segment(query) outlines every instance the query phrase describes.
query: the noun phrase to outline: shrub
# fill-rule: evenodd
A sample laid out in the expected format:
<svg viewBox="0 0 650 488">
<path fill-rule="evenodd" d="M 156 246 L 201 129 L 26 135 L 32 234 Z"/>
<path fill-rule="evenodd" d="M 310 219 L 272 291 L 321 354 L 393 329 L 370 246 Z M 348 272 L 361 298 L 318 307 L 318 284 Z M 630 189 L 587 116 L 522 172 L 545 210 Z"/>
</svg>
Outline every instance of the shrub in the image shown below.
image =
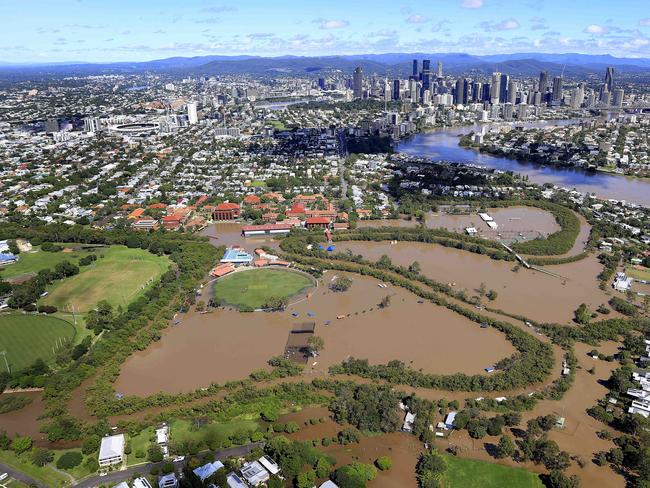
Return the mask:
<svg viewBox="0 0 650 488">
<path fill-rule="evenodd" d="M 60 469 L 71 469 L 81 464 L 83 459 L 82 455 L 80 451 L 68 451 L 59 458 L 56 463 L 56 467 Z"/>
<path fill-rule="evenodd" d="M 382 456 L 375 461 L 375 466 L 382 471 L 386 471 L 391 469 L 392 467 L 392 461 L 390 457 L 386 456 Z"/>
<path fill-rule="evenodd" d="M 22 454 L 28 450 L 32 447 L 32 439 L 27 436 L 23 437 L 16 437 L 11 443 L 11 449 L 18 454 Z"/>
</svg>

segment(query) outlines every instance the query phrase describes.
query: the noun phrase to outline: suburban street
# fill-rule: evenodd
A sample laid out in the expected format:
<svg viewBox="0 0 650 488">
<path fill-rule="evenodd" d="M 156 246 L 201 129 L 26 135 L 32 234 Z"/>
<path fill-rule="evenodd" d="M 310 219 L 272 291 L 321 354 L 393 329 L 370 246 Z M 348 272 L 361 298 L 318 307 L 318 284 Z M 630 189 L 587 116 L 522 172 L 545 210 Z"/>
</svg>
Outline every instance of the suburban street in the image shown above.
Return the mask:
<svg viewBox="0 0 650 488">
<path fill-rule="evenodd" d="M 4 464 L 0 463 L 0 474 L 7 473 L 12 478 L 28 485 L 32 485 L 41 488 L 49 488 L 44 484 L 37 481 L 25 474 L 15 469 Z"/>
<path fill-rule="evenodd" d="M 95 476 L 81 481 L 75 485 L 75 488 L 91 488 L 109 483 L 118 483 L 132 478 L 134 474 L 139 473 L 143 475 L 148 474 L 150 470 L 153 466 L 162 466 L 164 462 L 159 463 L 148 463 L 130 467 L 125 470 L 108 473 L 106 476 Z M 235 447 L 216 451 L 214 451 L 215 460 L 224 460 L 229 457 L 236 456 L 243 456 L 247 454 L 255 448 L 262 446 L 262 443 L 254 443 L 248 445 Z M 178 471 L 184 467 L 185 460 L 173 463 Z"/>
</svg>

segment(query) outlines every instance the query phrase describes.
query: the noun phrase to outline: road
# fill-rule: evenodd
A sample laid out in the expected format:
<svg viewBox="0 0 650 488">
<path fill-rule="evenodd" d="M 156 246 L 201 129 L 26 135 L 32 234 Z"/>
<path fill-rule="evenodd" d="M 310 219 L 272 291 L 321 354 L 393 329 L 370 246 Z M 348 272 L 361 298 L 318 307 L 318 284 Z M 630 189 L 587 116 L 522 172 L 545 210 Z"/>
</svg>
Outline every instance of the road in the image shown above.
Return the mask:
<svg viewBox="0 0 650 488">
<path fill-rule="evenodd" d="M 148 474 L 153 466 L 161 467 L 163 463 L 147 463 L 140 465 L 130 467 L 124 470 L 111 472 L 104 476 L 95 476 L 81 481 L 73 486 L 76 488 L 93 488 L 102 485 L 113 483 L 117 484 L 122 481 L 129 480 L 137 473 L 143 474 Z M 245 446 L 241 446 L 215 451 L 214 454 L 216 460 L 225 460 L 226 458 L 234 456 L 239 457 L 247 454 L 256 447 L 262 446 L 262 443 L 254 443 Z M 178 470 L 183 468 L 185 461 L 180 461 L 174 463 L 176 469 Z"/>
<path fill-rule="evenodd" d="M 10 477 L 19 481 L 27 485 L 31 485 L 36 486 L 40 488 L 49 488 L 44 484 L 35 480 L 29 476 L 9 466 L 0 463 L 0 474 L 4 473 L 8 473 Z"/>
</svg>

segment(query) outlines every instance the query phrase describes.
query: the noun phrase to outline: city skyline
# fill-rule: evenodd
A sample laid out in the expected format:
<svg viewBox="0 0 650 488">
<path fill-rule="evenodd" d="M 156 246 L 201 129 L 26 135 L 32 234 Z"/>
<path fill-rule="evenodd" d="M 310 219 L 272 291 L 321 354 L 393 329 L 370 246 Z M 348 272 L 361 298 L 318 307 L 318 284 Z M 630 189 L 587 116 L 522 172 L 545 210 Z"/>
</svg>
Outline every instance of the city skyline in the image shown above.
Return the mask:
<svg viewBox="0 0 650 488">
<path fill-rule="evenodd" d="M 523 3 L 509 0 L 453 0 L 425 6 L 379 0 L 368 6 L 334 0 L 326 5 L 310 5 L 308 10 L 292 1 L 282 0 L 272 3 L 253 1 L 241 4 L 193 0 L 179 4 L 170 1 L 144 2 L 81 0 L 53 1 L 31 0 L 24 2 L 11 2 L 4 6 L 5 28 L 0 36 L 1 62 L 16 63 L 142 61 L 176 56 L 233 55 L 240 54 L 266 56 L 297 55 L 311 56 L 397 52 L 465 52 L 473 54 L 513 53 L 517 52 L 610 54 L 621 57 L 650 57 L 650 17 L 643 11 L 644 0 L 623 0 L 611 12 L 590 8 L 591 4 L 584 0 L 567 3 L 556 0 Z"/>
</svg>

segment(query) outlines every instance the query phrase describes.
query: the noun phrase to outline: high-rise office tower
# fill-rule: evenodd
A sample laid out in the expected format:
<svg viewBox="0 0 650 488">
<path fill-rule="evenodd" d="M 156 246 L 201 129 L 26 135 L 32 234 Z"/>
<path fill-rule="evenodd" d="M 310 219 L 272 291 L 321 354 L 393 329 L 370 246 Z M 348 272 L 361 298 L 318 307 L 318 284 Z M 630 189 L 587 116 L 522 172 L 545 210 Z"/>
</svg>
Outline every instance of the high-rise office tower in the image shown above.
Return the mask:
<svg viewBox="0 0 650 488">
<path fill-rule="evenodd" d="M 494 72 L 492 76 L 492 81 L 491 85 L 490 98 L 491 103 L 495 104 L 499 103 L 500 92 L 501 80 L 501 72 Z"/>
<path fill-rule="evenodd" d="M 393 82 L 392 99 L 395 100 L 400 100 L 400 80 L 396 78 Z"/>
<path fill-rule="evenodd" d="M 323 78 L 319 78 L 318 81 L 318 85 L 320 90 L 325 90 L 325 79 Z"/>
<path fill-rule="evenodd" d="M 491 89 L 491 85 L 490 83 L 487 83 L 483 84 L 482 89 L 481 101 L 485 102 L 489 102 L 490 101 Z"/>
<path fill-rule="evenodd" d="M 510 80 L 508 84 L 507 91 L 507 102 L 512 104 L 516 104 L 517 98 L 517 85 L 515 81 L 514 80 Z"/>
<path fill-rule="evenodd" d="M 438 60 L 437 65 L 437 76 L 438 78 L 442 78 L 443 74 L 442 62 Z"/>
<path fill-rule="evenodd" d="M 579 109 L 582 105 L 584 101 L 584 95 L 585 83 L 579 83 L 577 87 L 573 91 L 571 99 L 571 108 L 575 109 Z"/>
<path fill-rule="evenodd" d="M 502 74 L 500 78 L 499 103 L 504 103 L 507 101 L 508 93 L 509 75 L 505 74 Z"/>
<path fill-rule="evenodd" d="M 355 68 L 353 75 L 353 99 L 363 99 L 363 69 L 359 66 Z"/>
<path fill-rule="evenodd" d="M 412 76 L 416 78 L 417 78 L 419 74 L 418 67 L 418 61 L 417 59 L 413 59 L 412 66 Z"/>
<path fill-rule="evenodd" d="M 607 90 L 611 93 L 613 93 L 614 89 L 614 74 L 615 70 L 614 67 L 607 67 L 606 69 L 605 80 L 605 85 L 607 86 Z"/>
<path fill-rule="evenodd" d="M 188 121 L 190 125 L 195 125 L 198 121 L 197 106 L 196 102 L 191 102 L 187 104 L 187 111 Z"/>
<path fill-rule="evenodd" d="M 431 89 L 431 79 L 430 60 L 423 60 L 422 67 L 422 91 Z"/>
<path fill-rule="evenodd" d="M 472 102 L 479 102 L 483 100 L 481 98 L 482 94 L 482 83 L 480 82 L 474 82 L 472 88 Z"/>
<path fill-rule="evenodd" d="M 553 78 L 552 97 L 552 101 L 561 101 L 563 94 L 563 79 L 560 75 Z"/>
<path fill-rule="evenodd" d="M 466 79 L 458 78 L 455 84 L 455 91 L 454 104 L 461 104 L 465 103 L 464 100 L 466 100 L 465 89 L 466 84 L 467 80 Z"/>
<path fill-rule="evenodd" d="M 624 96 L 624 90 L 619 88 L 613 90 L 612 105 L 616 107 L 622 107 L 623 100 Z"/>
<path fill-rule="evenodd" d="M 548 88 L 549 80 L 549 76 L 547 71 L 542 71 L 541 73 L 540 71 L 538 90 L 542 95 L 542 98 L 546 92 Z"/>
<path fill-rule="evenodd" d="M 418 102 L 418 83 L 416 79 L 413 79 L 409 80 L 409 91 L 410 101 L 414 103 Z"/>
</svg>

